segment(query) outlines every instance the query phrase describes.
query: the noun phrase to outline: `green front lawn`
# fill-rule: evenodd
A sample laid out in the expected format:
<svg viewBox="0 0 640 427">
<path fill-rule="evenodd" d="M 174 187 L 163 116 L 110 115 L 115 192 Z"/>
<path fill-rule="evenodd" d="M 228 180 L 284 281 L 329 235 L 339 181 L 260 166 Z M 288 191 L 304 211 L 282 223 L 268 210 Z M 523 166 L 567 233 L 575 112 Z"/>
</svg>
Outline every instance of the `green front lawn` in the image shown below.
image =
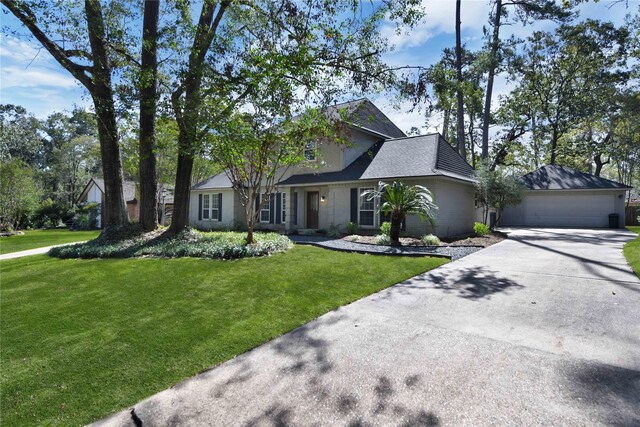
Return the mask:
<svg viewBox="0 0 640 427">
<path fill-rule="evenodd" d="M 312 247 L 297 246 L 289 251 L 268 257 L 226 261 L 188 258 L 176 259 L 129 259 L 59 260 L 42 255 L 0 262 L 0 337 L 1 341 L 0 414 L 2 425 L 79 425 L 104 417 L 214 365 L 229 359 L 309 321 L 326 312 L 445 263 L 444 259 L 376 256 L 335 252 Z"/>
<path fill-rule="evenodd" d="M 0 254 L 4 254 L 42 247 L 88 240 L 93 239 L 99 235 L 100 231 L 71 231 L 67 229 L 52 229 L 48 230 L 35 230 L 25 231 L 25 235 L 20 235 L 4 237 L 0 237 Z"/>
<path fill-rule="evenodd" d="M 624 255 L 634 271 L 640 278 L 640 236 L 634 240 L 626 243 L 623 250 Z M 640 235 L 640 226 L 628 226 L 627 228 L 632 231 Z"/>
</svg>

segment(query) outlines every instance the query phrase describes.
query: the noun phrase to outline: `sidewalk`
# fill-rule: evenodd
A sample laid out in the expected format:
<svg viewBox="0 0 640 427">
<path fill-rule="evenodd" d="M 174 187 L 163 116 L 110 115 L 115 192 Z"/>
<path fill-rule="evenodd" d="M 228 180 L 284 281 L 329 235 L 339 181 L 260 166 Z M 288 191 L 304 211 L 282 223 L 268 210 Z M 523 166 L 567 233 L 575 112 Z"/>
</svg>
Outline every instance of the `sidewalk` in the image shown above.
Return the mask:
<svg viewBox="0 0 640 427">
<path fill-rule="evenodd" d="M 83 243 L 86 241 L 77 241 L 79 242 L 66 243 L 68 244 L 55 245 L 44 247 L 27 250 L 0 255 L 0 261 L 24 257 L 29 256 L 42 254 L 46 254 L 49 250 L 55 247 L 61 246 L 65 246 L 73 244 Z"/>
</svg>

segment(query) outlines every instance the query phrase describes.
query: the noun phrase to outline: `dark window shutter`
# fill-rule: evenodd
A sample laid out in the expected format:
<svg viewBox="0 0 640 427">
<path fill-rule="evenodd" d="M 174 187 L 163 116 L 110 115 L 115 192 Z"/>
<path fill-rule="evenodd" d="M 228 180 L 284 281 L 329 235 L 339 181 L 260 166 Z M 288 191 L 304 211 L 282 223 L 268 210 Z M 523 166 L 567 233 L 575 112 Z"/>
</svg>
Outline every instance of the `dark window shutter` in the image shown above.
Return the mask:
<svg viewBox="0 0 640 427">
<path fill-rule="evenodd" d="M 256 211 L 257 213 L 260 208 L 260 195 L 259 193 L 256 197 L 255 204 L 255 210 L 254 214 Z"/>
<path fill-rule="evenodd" d="M 350 210 L 350 221 L 354 223 L 358 223 L 358 189 L 356 188 L 351 188 L 351 192 L 350 199 L 351 203 Z"/>
<path fill-rule="evenodd" d="M 218 193 L 218 221 L 222 221 L 222 193 Z"/>
<path fill-rule="evenodd" d="M 298 225 L 298 194 L 299 193 L 295 192 L 293 193 L 292 208 L 291 206 L 292 212 L 292 221 L 294 225 Z"/>
<path fill-rule="evenodd" d="M 204 195 L 200 194 L 198 196 L 198 220 L 202 220 L 202 202 L 203 196 Z"/>
<path fill-rule="evenodd" d="M 282 212 L 281 205 L 281 193 L 277 192 L 279 193 L 276 193 L 276 205 L 275 210 L 276 208 L 275 218 L 275 222 L 276 224 L 280 224 L 282 223 L 281 218 L 281 210 Z"/>
<path fill-rule="evenodd" d="M 402 231 L 406 231 L 406 216 L 405 219 L 404 218 L 401 224 L 401 229 Z"/>
<path fill-rule="evenodd" d="M 269 193 L 270 201 L 270 217 L 269 224 L 274 224 L 275 215 L 275 196 L 272 192 L 270 195 Z"/>
</svg>

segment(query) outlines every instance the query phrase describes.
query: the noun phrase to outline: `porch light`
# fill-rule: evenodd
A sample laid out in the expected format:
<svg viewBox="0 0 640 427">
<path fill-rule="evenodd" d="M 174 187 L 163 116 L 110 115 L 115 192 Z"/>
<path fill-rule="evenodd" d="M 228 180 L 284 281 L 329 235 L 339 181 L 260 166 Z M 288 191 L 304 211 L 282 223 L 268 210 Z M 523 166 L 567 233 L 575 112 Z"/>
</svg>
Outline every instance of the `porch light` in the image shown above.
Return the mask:
<svg viewBox="0 0 640 427">
<path fill-rule="evenodd" d="M 321 196 L 321 203 L 325 203 L 326 198 L 325 196 Z"/>
</svg>

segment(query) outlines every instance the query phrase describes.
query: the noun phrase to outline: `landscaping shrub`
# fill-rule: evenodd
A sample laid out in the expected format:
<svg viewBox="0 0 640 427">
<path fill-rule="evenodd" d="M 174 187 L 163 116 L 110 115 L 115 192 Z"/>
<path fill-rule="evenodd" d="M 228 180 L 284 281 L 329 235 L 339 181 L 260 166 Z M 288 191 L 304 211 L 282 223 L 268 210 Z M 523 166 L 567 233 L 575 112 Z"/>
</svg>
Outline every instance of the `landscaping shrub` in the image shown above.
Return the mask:
<svg viewBox="0 0 640 427">
<path fill-rule="evenodd" d="M 376 240 L 377 244 L 382 245 L 391 245 L 391 239 L 389 234 L 381 234 L 376 236 Z"/>
<path fill-rule="evenodd" d="M 483 223 L 479 222 L 475 222 L 474 225 L 474 233 L 478 236 L 483 236 L 489 233 L 491 231 L 490 230 L 489 226 Z"/>
<path fill-rule="evenodd" d="M 165 237 L 158 233 L 150 233 L 134 235 L 126 239 L 119 240 L 107 239 L 102 236 L 92 241 L 86 243 L 54 248 L 48 254 L 60 258 L 124 258 L 146 256 L 165 257 L 169 258 L 184 257 L 214 258 L 227 259 L 261 256 L 290 249 L 291 241 L 285 236 L 275 233 L 256 233 L 256 244 L 245 244 L 245 234 L 240 232 L 201 232 L 190 230 L 186 230 L 176 236 Z"/>
<path fill-rule="evenodd" d="M 349 222 L 346 227 L 347 233 L 351 235 L 354 234 L 356 234 L 358 231 L 358 226 L 357 224 L 353 222 Z"/>
<path fill-rule="evenodd" d="M 386 221 L 382 223 L 380 227 L 380 230 L 383 235 L 390 236 L 391 228 L 391 223 L 387 221 Z"/>
<path fill-rule="evenodd" d="M 77 213 L 73 217 L 72 224 L 72 228 L 78 230 L 89 230 L 97 228 L 97 218 L 100 207 L 99 203 L 88 203 L 77 208 Z"/>
<path fill-rule="evenodd" d="M 439 246 L 441 243 L 440 239 L 435 235 L 431 234 L 430 234 L 423 236 L 421 239 L 422 243 L 427 246 Z"/>
<path fill-rule="evenodd" d="M 42 228 L 54 228 L 74 217 L 74 212 L 72 208 L 63 204 L 55 202 L 50 199 L 46 199 L 34 213 L 31 219 L 35 227 Z"/>
<path fill-rule="evenodd" d="M 330 224 L 329 230 L 327 234 L 330 237 L 336 238 L 340 237 L 341 233 L 340 230 L 340 226 L 332 223 L 333 224 Z"/>
</svg>

